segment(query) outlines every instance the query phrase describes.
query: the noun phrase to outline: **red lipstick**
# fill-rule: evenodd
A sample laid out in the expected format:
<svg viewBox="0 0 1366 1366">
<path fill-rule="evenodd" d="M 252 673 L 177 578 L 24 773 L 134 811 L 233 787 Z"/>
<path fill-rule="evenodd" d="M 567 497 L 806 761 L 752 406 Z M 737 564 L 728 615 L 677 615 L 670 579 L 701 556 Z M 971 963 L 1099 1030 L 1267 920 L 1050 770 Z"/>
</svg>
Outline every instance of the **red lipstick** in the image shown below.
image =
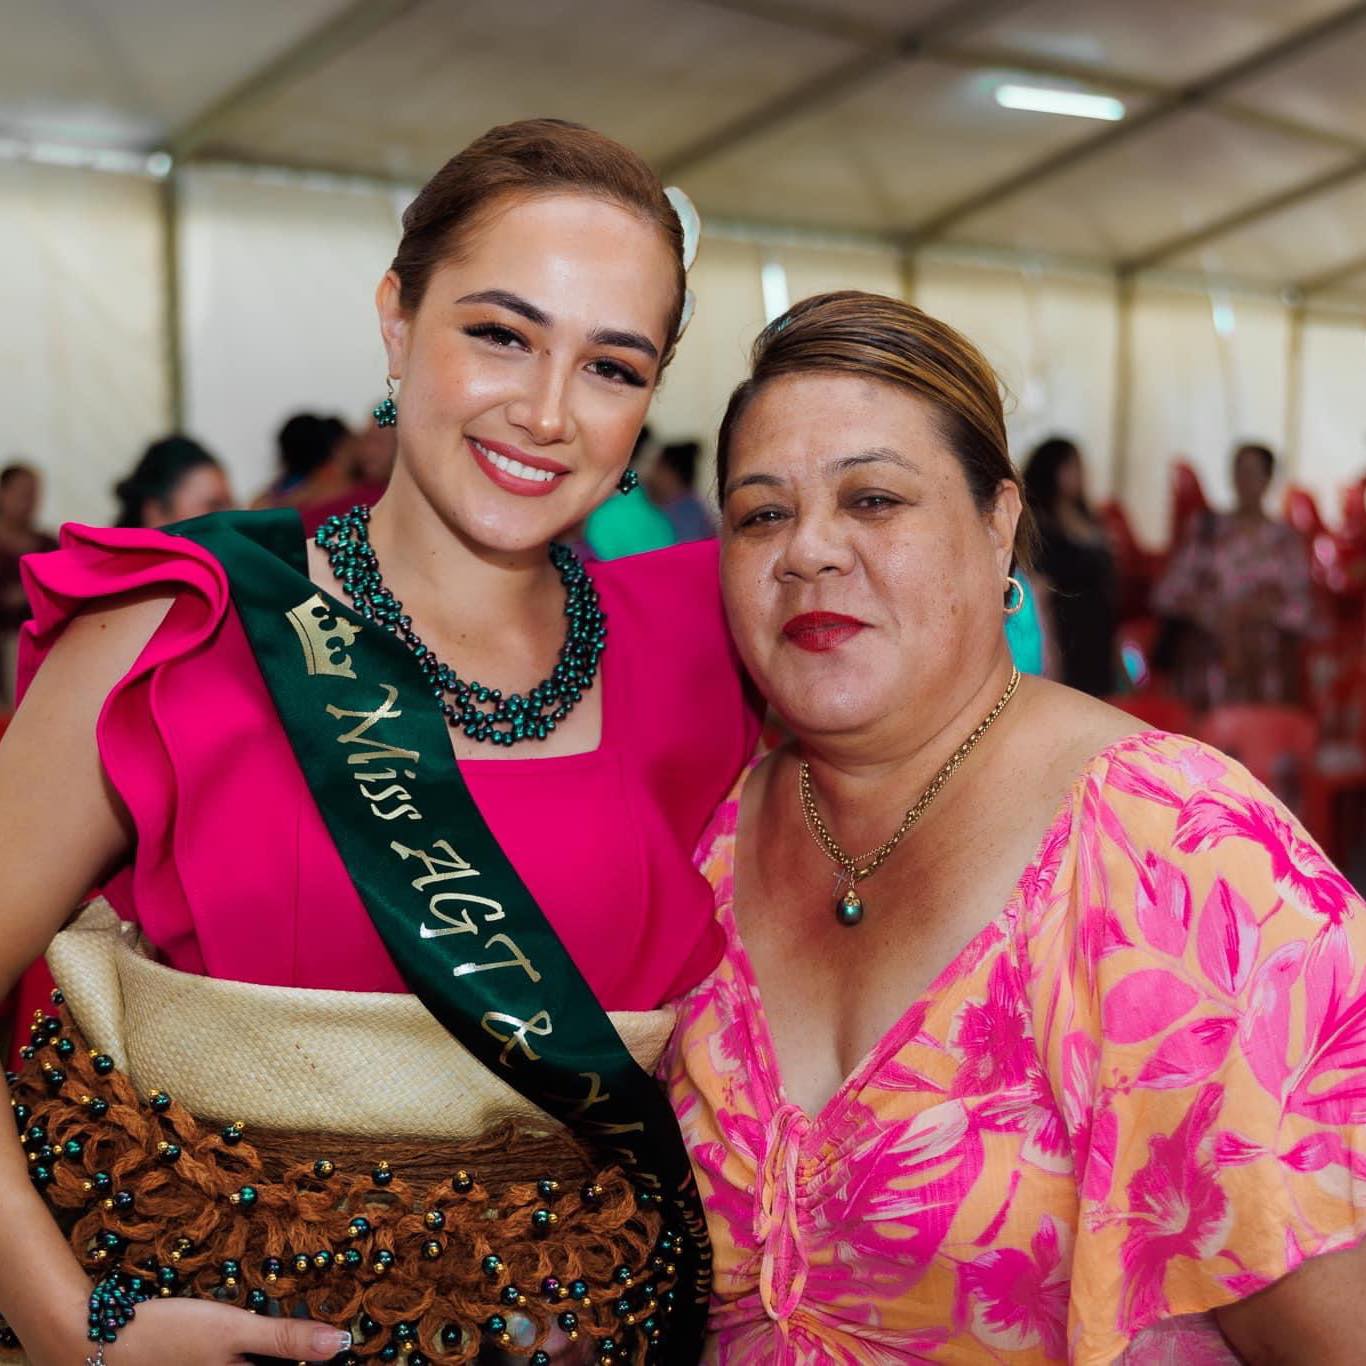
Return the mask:
<svg viewBox="0 0 1366 1366">
<path fill-rule="evenodd" d="M 556 489 L 562 477 L 571 472 L 567 466 L 543 457 L 534 456 L 518 448 L 501 443 L 467 436 L 466 443 L 479 467 L 491 481 L 507 491 L 521 496 L 532 497 L 546 496 Z M 490 455 L 518 465 L 529 471 L 545 472 L 550 478 L 519 474 L 513 470 L 502 468 Z"/>
<path fill-rule="evenodd" d="M 789 620 L 782 628 L 783 634 L 791 643 L 808 652 L 819 653 L 835 649 L 866 628 L 867 624 L 858 619 L 839 614 L 824 612 L 814 612 L 800 615 Z"/>
</svg>

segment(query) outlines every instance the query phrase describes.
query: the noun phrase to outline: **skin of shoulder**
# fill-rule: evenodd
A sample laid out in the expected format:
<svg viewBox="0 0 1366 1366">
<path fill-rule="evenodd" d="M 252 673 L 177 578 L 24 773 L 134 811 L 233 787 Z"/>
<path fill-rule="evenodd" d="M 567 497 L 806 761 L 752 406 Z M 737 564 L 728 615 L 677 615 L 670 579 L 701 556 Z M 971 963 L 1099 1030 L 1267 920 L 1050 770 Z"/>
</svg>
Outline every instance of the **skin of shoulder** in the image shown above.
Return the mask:
<svg viewBox="0 0 1366 1366">
<path fill-rule="evenodd" d="M 39 957 L 85 895 L 128 850 L 131 838 L 128 817 L 101 766 L 95 727 L 107 696 L 133 665 L 167 614 L 173 599 L 166 593 L 147 593 L 78 615 L 51 649 L 0 743 L 0 865 L 6 869 L 4 898 L 0 898 L 0 993 L 7 992 L 28 964 Z"/>
<path fill-rule="evenodd" d="M 1148 727 L 1138 719 L 1099 699 L 1047 679 L 1033 678 L 1021 682 L 1022 700 L 1026 705 L 1015 735 L 1022 750 L 1035 752 L 1053 778 L 1044 787 L 1064 785 L 1103 749 L 1127 737 L 1143 733 Z"/>
</svg>

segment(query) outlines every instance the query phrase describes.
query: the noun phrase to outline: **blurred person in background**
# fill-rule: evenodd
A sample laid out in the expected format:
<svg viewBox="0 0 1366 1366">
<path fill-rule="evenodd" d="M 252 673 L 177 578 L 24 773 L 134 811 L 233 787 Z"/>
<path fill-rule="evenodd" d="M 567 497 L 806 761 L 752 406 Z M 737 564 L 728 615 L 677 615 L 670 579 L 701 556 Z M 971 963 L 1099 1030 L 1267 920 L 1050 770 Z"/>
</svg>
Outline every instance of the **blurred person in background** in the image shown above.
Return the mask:
<svg viewBox="0 0 1366 1366">
<path fill-rule="evenodd" d="M 381 427 L 372 412 L 363 426 L 352 434 L 345 446 L 345 455 L 347 474 L 353 485 L 370 489 L 381 489 L 387 485 L 393 470 L 397 452 L 397 440 L 395 427 Z"/>
<path fill-rule="evenodd" d="M 1298 650 L 1315 623 L 1307 546 L 1298 531 L 1266 514 L 1264 503 L 1275 474 L 1275 456 L 1264 444 L 1243 444 L 1232 457 L 1236 507 L 1225 513 L 1209 512 L 1197 517 L 1154 591 L 1153 608 L 1164 621 L 1164 653 L 1171 664 L 1176 690 L 1193 708 L 1202 709 L 1228 702 L 1288 702 L 1298 696 Z"/>
<path fill-rule="evenodd" d="M 197 441 L 182 435 L 171 435 L 150 444 L 131 473 L 117 484 L 114 491 L 119 505 L 115 526 L 123 528 L 155 528 L 237 506 L 224 469 L 218 459 Z"/>
<path fill-rule="evenodd" d="M 711 509 L 695 489 L 697 465 L 701 448 L 697 441 L 684 441 L 663 445 L 645 478 L 645 485 L 651 499 L 668 520 L 679 543 L 709 539 L 716 535 L 716 522 Z"/>
<path fill-rule="evenodd" d="M 278 474 L 252 503 L 252 508 L 295 507 L 335 496 L 344 490 L 348 476 L 340 457 L 350 434 L 345 424 L 338 417 L 301 413 L 287 419 L 277 433 Z"/>
<path fill-rule="evenodd" d="M 631 488 L 622 495 L 602 503 L 591 512 L 582 531 L 582 537 L 595 558 L 606 561 L 673 546 L 678 539 L 668 519 L 639 486 L 641 468 L 649 463 L 648 456 L 658 447 L 649 428 L 645 427 L 635 445 L 625 477 Z"/>
<path fill-rule="evenodd" d="M 372 412 L 365 424 L 345 438 L 334 458 L 343 474 L 344 484 L 338 491 L 301 502 L 299 509 L 306 531 L 311 533 L 329 517 L 345 511 L 358 503 L 373 504 L 382 496 L 393 470 L 397 447 L 394 427 L 381 427 Z"/>
<path fill-rule="evenodd" d="M 24 555 L 55 548 L 56 540 L 37 528 L 37 519 L 42 489 L 38 471 L 26 463 L 15 461 L 0 469 L 0 713 L 13 706 L 14 690 L 15 644 L 18 628 L 29 616 L 28 603 L 20 577 L 19 564 Z"/>
<path fill-rule="evenodd" d="M 1113 693 L 1116 680 L 1117 581 L 1114 557 L 1104 526 L 1093 513 L 1085 496 L 1084 466 L 1080 450 L 1072 440 L 1054 436 L 1038 444 L 1025 463 L 1023 477 L 1026 499 L 1037 524 L 1039 544 L 1033 580 L 1044 598 L 1048 640 L 1057 660 L 1057 678 L 1064 684 L 1100 698 Z"/>
</svg>

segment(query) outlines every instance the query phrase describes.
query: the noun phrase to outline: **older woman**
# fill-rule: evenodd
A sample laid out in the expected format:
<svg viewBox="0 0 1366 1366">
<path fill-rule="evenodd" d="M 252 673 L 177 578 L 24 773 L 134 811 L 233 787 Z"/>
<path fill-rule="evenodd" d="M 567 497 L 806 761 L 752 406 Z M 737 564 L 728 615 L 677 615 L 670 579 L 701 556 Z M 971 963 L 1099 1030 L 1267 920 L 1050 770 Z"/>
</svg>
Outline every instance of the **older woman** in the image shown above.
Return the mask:
<svg viewBox="0 0 1366 1366">
<path fill-rule="evenodd" d="M 1015 675 L 1002 637 L 1023 517 L 994 374 L 969 342 L 910 306 L 874 295 L 832 294 L 805 301 L 766 329 L 720 431 L 724 595 L 742 659 L 795 738 L 744 777 L 700 845 L 729 944 L 720 969 L 689 996 L 670 1060 L 670 1083 L 698 1174 L 716 1254 L 709 1359 L 722 1362 L 1061 1361 L 1285 1361 L 1360 1361 L 1361 1295 L 1366 1256 L 1354 1247 L 1366 1222 L 1366 917 L 1359 899 L 1281 807 L 1235 763 L 1186 738 L 1134 730 L 1130 719 L 1063 686 Z"/>
</svg>

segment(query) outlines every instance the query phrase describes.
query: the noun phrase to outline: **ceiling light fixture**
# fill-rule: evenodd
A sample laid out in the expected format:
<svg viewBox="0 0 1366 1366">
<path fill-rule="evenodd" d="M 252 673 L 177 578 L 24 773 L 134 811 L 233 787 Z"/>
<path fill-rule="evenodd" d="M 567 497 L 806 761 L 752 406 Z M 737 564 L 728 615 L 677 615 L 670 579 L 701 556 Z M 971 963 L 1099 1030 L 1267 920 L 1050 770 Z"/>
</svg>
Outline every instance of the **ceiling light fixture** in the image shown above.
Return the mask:
<svg viewBox="0 0 1366 1366">
<path fill-rule="evenodd" d="M 1114 122 L 1124 119 L 1126 108 L 1122 101 L 1113 97 L 1079 92 L 1003 83 L 995 92 L 996 103 L 1004 108 L 1054 114 Z"/>
</svg>

